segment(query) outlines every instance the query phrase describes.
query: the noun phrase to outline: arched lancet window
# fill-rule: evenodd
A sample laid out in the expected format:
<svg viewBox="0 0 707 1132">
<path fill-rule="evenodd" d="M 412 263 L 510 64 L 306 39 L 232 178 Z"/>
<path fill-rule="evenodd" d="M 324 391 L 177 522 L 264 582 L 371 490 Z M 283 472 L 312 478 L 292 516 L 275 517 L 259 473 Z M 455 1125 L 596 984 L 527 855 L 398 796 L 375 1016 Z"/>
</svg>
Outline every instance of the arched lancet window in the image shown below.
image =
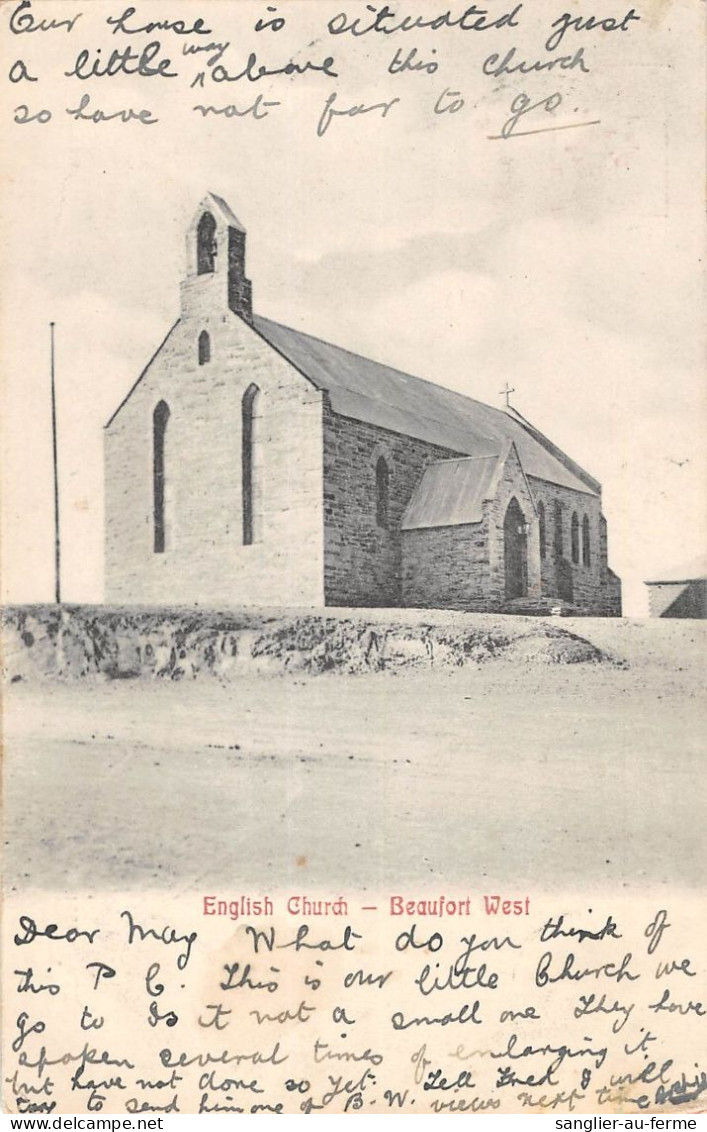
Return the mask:
<svg viewBox="0 0 707 1132">
<path fill-rule="evenodd" d="M 571 519 L 571 559 L 574 564 L 578 564 L 580 560 L 579 535 L 579 520 L 576 512 L 573 512 Z"/>
<path fill-rule="evenodd" d="M 563 537 L 563 521 L 562 506 L 557 500 L 554 505 L 554 546 L 555 556 L 560 559 L 563 555 L 564 548 Z"/>
<path fill-rule="evenodd" d="M 585 514 L 582 524 L 582 560 L 584 565 L 591 566 L 590 524 L 589 519 Z"/>
<path fill-rule="evenodd" d="M 216 222 L 211 213 L 205 212 L 200 219 L 197 231 L 197 274 L 213 273 L 215 265 L 216 247 L 215 235 L 216 229 Z"/>
<path fill-rule="evenodd" d="M 203 365 L 209 362 L 211 358 L 211 346 L 210 337 L 207 331 L 203 330 L 200 334 L 198 340 L 198 359 L 199 365 Z"/>
<path fill-rule="evenodd" d="M 527 534 L 528 528 L 523 511 L 515 495 L 509 502 L 504 519 L 503 530 L 504 563 L 505 571 L 505 596 L 509 601 L 528 595 L 527 546 Z"/>
<path fill-rule="evenodd" d="M 153 519 L 154 553 L 163 553 L 167 545 L 167 538 L 165 508 L 166 467 L 165 456 L 166 435 L 170 412 L 168 405 L 164 401 L 160 401 L 153 412 Z"/>
<path fill-rule="evenodd" d="M 378 460 L 376 466 L 376 521 L 378 526 L 384 529 L 389 529 L 389 468 L 385 459 L 382 455 Z"/>
<path fill-rule="evenodd" d="M 243 545 L 249 545 L 260 540 L 261 532 L 261 500 L 259 430 L 259 409 L 260 392 L 257 386 L 252 383 L 244 393 L 242 401 L 242 503 L 243 525 Z"/>
<path fill-rule="evenodd" d="M 546 556 L 546 522 L 544 505 L 541 500 L 538 504 L 539 535 L 540 555 L 543 560 Z"/>
</svg>

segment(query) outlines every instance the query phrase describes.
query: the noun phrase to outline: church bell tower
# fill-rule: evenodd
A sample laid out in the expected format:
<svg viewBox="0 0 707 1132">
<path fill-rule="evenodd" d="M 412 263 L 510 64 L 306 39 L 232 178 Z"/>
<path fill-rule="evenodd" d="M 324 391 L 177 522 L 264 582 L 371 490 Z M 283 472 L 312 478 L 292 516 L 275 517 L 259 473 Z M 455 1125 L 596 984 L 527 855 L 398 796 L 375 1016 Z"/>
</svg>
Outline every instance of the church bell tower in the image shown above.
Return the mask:
<svg viewBox="0 0 707 1132">
<path fill-rule="evenodd" d="M 182 286 L 182 308 L 188 312 L 196 299 L 199 307 L 207 300 L 216 310 L 223 304 L 244 320 L 252 323 L 252 285 L 245 273 L 246 231 L 226 202 L 213 193 L 207 193 L 201 202 L 187 233 L 187 267 L 185 280 Z"/>
</svg>

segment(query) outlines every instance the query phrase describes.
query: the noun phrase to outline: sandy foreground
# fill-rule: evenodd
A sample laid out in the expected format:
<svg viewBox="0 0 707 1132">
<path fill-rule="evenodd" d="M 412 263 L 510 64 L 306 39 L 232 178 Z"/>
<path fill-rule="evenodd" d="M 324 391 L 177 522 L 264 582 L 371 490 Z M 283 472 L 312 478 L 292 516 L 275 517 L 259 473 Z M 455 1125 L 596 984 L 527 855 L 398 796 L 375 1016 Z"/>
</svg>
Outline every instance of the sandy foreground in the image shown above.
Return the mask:
<svg viewBox="0 0 707 1132">
<path fill-rule="evenodd" d="M 313 888 L 374 890 L 462 885 L 483 880 L 522 891 L 541 876 L 545 890 L 603 883 L 612 888 L 702 885 L 705 859 L 704 692 L 705 626 L 698 622 L 581 620 L 562 624 L 627 663 L 627 668 L 611 664 L 537 664 L 503 660 L 443 670 L 314 675 L 243 673 L 235 680 L 19 682 L 4 688 L 6 886 L 11 890 L 186 888 L 233 893 L 281 884 Z"/>
</svg>

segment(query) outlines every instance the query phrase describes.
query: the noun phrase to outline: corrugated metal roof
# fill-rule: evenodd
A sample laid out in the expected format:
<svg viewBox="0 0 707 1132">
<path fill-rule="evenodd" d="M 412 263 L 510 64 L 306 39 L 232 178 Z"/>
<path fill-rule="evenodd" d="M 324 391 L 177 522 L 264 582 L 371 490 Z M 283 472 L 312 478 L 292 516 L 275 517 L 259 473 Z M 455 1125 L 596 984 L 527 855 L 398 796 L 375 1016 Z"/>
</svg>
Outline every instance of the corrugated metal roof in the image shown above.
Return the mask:
<svg viewBox="0 0 707 1132">
<path fill-rule="evenodd" d="M 520 421 L 504 412 L 456 392 L 381 364 L 301 332 L 256 315 L 253 322 L 259 333 L 317 387 L 328 391 L 333 409 L 338 413 L 432 443 L 459 453 L 472 456 L 499 456 L 509 442 L 514 442 L 526 474 L 588 494 L 596 494 L 591 477 L 580 479 L 580 469 L 573 471 L 539 441 L 539 434 L 528 432 Z"/>
<path fill-rule="evenodd" d="M 458 525 L 479 522 L 483 517 L 483 502 L 493 497 L 501 459 L 498 455 L 443 461 L 431 465 L 426 468 L 403 517 L 401 529 L 406 530 Z"/>
</svg>

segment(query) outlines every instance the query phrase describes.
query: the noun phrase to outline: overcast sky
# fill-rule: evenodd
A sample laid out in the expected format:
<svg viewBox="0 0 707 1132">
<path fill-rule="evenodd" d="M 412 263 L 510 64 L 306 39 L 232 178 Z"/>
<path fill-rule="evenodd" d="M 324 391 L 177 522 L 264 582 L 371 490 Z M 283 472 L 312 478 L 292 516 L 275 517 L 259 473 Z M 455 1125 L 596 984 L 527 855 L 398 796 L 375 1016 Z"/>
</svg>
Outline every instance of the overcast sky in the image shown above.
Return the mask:
<svg viewBox="0 0 707 1132">
<path fill-rule="evenodd" d="M 122 6 L 94 0 L 73 28 L 12 36 L 6 27 L 14 5 L 3 5 L 4 75 L 19 57 L 39 82 L 6 83 L 2 147 L 10 166 L 4 183 L 2 335 L 4 398 L 3 544 L 5 601 L 43 600 L 52 597 L 52 508 L 48 322 L 56 321 L 65 599 L 101 600 L 103 519 L 102 427 L 176 318 L 187 224 L 207 189 L 224 196 L 248 230 L 248 264 L 257 312 L 499 406 L 506 380 L 518 409 L 603 483 L 612 565 L 625 581 L 625 613 L 645 610 L 643 580 L 700 555 L 707 548 L 703 285 L 703 31 L 697 2 L 649 3 L 628 32 L 568 32 L 558 55 L 584 46 L 587 68 L 498 79 L 480 73 L 487 54 L 516 48 L 516 59 L 545 59 L 546 30 L 564 6 L 536 0 L 518 28 L 465 34 L 456 28 L 358 37 L 329 35 L 326 21 L 340 12 L 367 14 L 362 3 L 280 3 L 288 25 L 278 33 L 251 30 L 266 7 L 246 2 L 139 4 L 142 19 L 203 17 L 217 40 L 231 43 L 222 60 L 232 74 L 242 70 L 252 49 L 270 67 L 333 56 L 339 79 L 316 74 L 189 87 L 203 64 L 181 54 L 185 38 L 166 31 L 159 37 L 178 78 L 65 78 L 79 51 L 144 46 L 156 35 L 111 35 L 104 19 Z M 519 92 L 535 101 L 562 93 L 557 109 L 531 111 L 516 130 L 599 121 L 595 124 L 495 141 Z M 92 110 L 150 109 L 158 124 L 76 121 L 69 113 L 87 93 Z M 321 138 L 315 129 L 326 100 L 335 90 L 340 108 L 398 100 L 387 112 L 334 120 Z M 250 106 L 257 94 L 279 103 L 264 121 L 195 113 L 195 104 Z M 393 54 L 415 46 L 418 60 L 437 61 L 438 72 L 387 73 Z M 11 112 L 20 104 L 53 112 L 51 122 L 14 125 Z M 35 13 L 70 18 L 81 5 L 33 0 Z M 392 6 L 402 14 L 435 15 L 449 6 L 424 0 Z M 465 103 L 454 115 L 432 109 L 445 90 L 459 91 Z"/>
</svg>

